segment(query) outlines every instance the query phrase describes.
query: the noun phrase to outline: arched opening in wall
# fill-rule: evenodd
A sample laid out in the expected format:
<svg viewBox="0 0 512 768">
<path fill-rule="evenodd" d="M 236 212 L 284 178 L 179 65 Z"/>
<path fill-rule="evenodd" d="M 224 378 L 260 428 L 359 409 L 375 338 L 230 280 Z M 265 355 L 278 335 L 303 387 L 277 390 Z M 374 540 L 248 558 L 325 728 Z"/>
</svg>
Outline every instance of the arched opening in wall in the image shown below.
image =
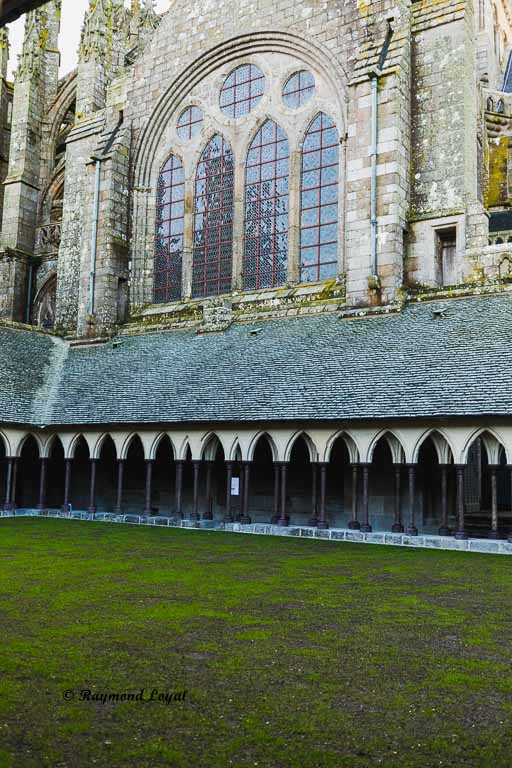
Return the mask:
<svg viewBox="0 0 512 768">
<path fill-rule="evenodd" d="M 2 436 L 0 436 L 0 509 L 6 500 L 6 496 L 7 470 L 7 457 L 6 446 L 4 440 Z"/>
<path fill-rule="evenodd" d="M 347 527 L 350 516 L 352 496 L 351 481 L 350 455 L 344 438 L 341 436 L 336 439 L 332 447 L 327 469 L 326 488 L 326 517 L 331 527 Z"/>
<path fill-rule="evenodd" d="M 376 444 L 373 453 L 372 462 L 369 472 L 369 518 L 373 531 L 391 531 L 394 522 L 395 506 L 395 470 L 391 448 L 387 436 L 383 435 Z M 408 505 L 402 503 L 402 520 L 408 509 Z M 406 502 L 404 494 L 401 502 Z M 406 484 L 402 481 L 401 488 Z"/>
<path fill-rule="evenodd" d="M 90 479 L 91 475 L 90 454 L 88 445 L 84 437 L 80 436 L 74 446 L 72 461 L 70 488 L 70 502 L 72 509 L 87 510 L 89 505 L 90 497 Z"/>
<path fill-rule="evenodd" d="M 25 509 L 36 509 L 39 499 L 39 495 L 40 473 L 41 467 L 38 443 L 32 435 L 29 435 L 23 444 L 18 461 L 18 465 L 16 475 L 16 484 L 14 490 L 14 502 L 17 507 Z"/>
<path fill-rule="evenodd" d="M 60 509 L 63 505 L 64 496 L 65 463 L 63 446 L 59 437 L 56 435 L 52 441 L 48 457 L 46 497 L 46 504 L 49 509 Z"/>
<path fill-rule="evenodd" d="M 32 324 L 39 327 L 47 329 L 53 329 L 55 325 L 56 309 L 56 300 L 57 276 L 54 274 L 46 281 L 37 294 L 33 304 L 32 317 Z"/>
<path fill-rule="evenodd" d="M 140 437 L 136 434 L 131 441 L 126 456 L 124 492 L 124 513 L 142 515 L 145 505 L 146 468 L 144 450 Z"/>
<path fill-rule="evenodd" d="M 114 509 L 116 501 L 117 477 L 117 453 L 115 445 L 109 434 L 103 441 L 99 452 L 96 481 L 97 485 L 97 493 L 96 498 L 97 510 L 101 512 L 110 512 Z"/>
<path fill-rule="evenodd" d="M 66 144 L 67 138 L 75 122 L 76 106 L 76 100 L 73 100 L 66 112 L 62 120 L 55 143 L 55 148 L 53 161 L 54 163 L 54 167 L 56 167 L 64 160 L 66 152 Z"/>
<path fill-rule="evenodd" d="M 169 516 L 173 514 L 175 507 L 175 464 L 173 448 L 170 440 L 168 436 L 164 435 L 158 445 L 155 456 L 153 475 L 153 502 L 156 509 L 160 515 Z"/>
<path fill-rule="evenodd" d="M 497 445 L 496 440 L 492 434 L 485 432 L 474 440 L 467 453 L 467 464 L 464 474 L 464 495 L 466 528 L 468 535 L 478 537 L 488 537 L 495 528 L 495 534 L 502 536 L 509 532 L 511 527 L 510 512 L 510 491 L 505 453 L 502 446 Z"/>
<path fill-rule="evenodd" d="M 210 441 L 204 453 L 205 460 L 204 499 L 201 505 L 202 516 L 207 519 L 220 520 L 224 518 L 226 507 L 227 479 L 225 457 L 224 450 L 218 438 L 213 437 Z"/>
<path fill-rule="evenodd" d="M 252 522 L 269 522 L 274 516 L 278 516 L 274 498 L 275 484 L 273 452 L 267 435 L 262 435 L 258 440 L 254 450 L 251 469 L 250 502 L 249 506 Z"/>
<path fill-rule="evenodd" d="M 433 439 L 429 436 L 422 444 L 418 454 L 416 478 L 416 497 L 415 501 L 416 513 L 415 517 L 417 526 L 420 532 L 437 534 L 442 525 L 442 478 L 438 455 Z M 455 479 L 452 466 L 446 472 L 447 484 L 447 494 L 449 515 L 448 520 L 448 528 L 454 531 L 456 527 L 455 512 Z"/>
<path fill-rule="evenodd" d="M 294 442 L 291 452 L 287 475 L 287 496 L 286 500 L 287 514 L 290 518 L 290 523 L 307 525 L 311 523 L 313 511 L 312 504 L 313 482 L 313 473 L 309 448 L 305 436 L 301 435 Z"/>
</svg>

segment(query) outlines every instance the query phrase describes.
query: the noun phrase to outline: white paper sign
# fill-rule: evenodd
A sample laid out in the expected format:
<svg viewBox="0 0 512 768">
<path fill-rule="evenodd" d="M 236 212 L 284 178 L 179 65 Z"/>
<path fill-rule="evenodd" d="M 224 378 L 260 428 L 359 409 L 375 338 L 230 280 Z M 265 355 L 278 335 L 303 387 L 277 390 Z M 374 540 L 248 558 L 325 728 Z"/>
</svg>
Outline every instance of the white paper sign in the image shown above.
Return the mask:
<svg viewBox="0 0 512 768">
<path fill-rule="evenodd" d="M 236 496 L 238 496 L 240 491 L 240 479 L 237 477 L 233 477 L 231 480 L 231 495 Z"/>
</svg>

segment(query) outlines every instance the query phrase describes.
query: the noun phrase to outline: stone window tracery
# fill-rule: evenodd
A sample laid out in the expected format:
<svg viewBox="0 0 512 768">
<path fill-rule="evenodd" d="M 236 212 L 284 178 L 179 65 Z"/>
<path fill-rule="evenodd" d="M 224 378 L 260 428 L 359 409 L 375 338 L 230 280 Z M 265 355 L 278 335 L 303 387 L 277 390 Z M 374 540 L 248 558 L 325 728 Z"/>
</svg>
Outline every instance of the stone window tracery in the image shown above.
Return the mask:
<svg viewBox="0 0 512 768">
<path fill-rule="evenodd" d="M 181 293 L 183 252 L 185 180 L 183 165 L 178 157 L 171 155 L 162 169 L 158 180 L 154 280 L 154 301 L 158 303 L 180 299 Z"/>
<path fill-rule="evenodd" d="M 300 70 L 292 75 L 286 82 L 284 86 L 282 95 L 284 103 L 288 106 L 293 108 L 297 108 L 308 102 L 311 98 L 315 90 L 315 80 L 313 74 L 306 70 Z"/>
<path fill-rule="evenodd" d="M 178 136 L 183 139 L 189 140 L 196 136 L 201 130 L 203 123 L 203 112 L 198 106 L 191 106 L 182 111 L 177 121 L 176 128 Z"/>
<path fill-rule="evenodd" d="M 192 296 L 197 297 L 213 296 L 229 292 L 231 288 L 234 191 L 234 161 L 231 147 L 224 137 L 217 133 L 208 143 L 202 154 L 197 168 L 194 203 L 193 261 L 192 278 Z"/>
<path fill-rule="evenodd" d="M 260 290 L 299 282 L 308 283 L 335 278 L 340 271 L 338 262 L 340 177 L 338 116 L 328 116 L 319 110 L 326 101 L 334 104 L 330 86 L 318 72 L 310 72 L 298 59 L 294 68 L 287 59 L 285 78 L 274 75 L 283 65 L 282 54 L 276 54 L 274 71 L 273 53 L 224 71 L 221 79 L 216 71 L 190 91 L 186 102 L 169 124 L 168 137 L 186 141 L 187 151 L 181 160 L 171 154 L 157 184 L 157 216 L 153 295 L 154 302 L 169 302 L 185 297 L 201 298 L 230 293 L 233 285 L 239 290 Z M 212 137 L 205 147 L 202 136 L 206 126 Z M 185 184 L 190 184 L 189 203 L 185 204 Z M 236 259 L 233 252 L 234 232 L 237 238 Z M 302 111 L 293 114 L 285 106 Z M 290 211 L 290 199 L 297 200 Z"/>
<path fill-rule="evenodd" d="M 220 96 L 220 106 L 223 113 L 231 117 L 238 118 L 249 114 L 262 98 L 265 88 L 265 77 L 260 68 L 253 64 L 245 64 L 236 68 L 226 79 L 221 89 Z"/>
<path fill-rule="evenodd" d="M 333 120 L 324 113 L 319 113 L 310 125 L 304 139 L 302 157 L 301 206 L 301 239 L 300 244 L 301 282 L 310 282 L 334 278 L 337 272 L 339 188 L 339 135 Z"/>
<path fill-rule="evenodd" d="M 275 287 L 285 284 L 287 272 L 288 242 L 289 147 L 287 137 L 284 131 L 273 120 L 267 120 L 256 135 L 248 151 L 246 167 L 243 283 L 246 290 Z"/>
</svg>

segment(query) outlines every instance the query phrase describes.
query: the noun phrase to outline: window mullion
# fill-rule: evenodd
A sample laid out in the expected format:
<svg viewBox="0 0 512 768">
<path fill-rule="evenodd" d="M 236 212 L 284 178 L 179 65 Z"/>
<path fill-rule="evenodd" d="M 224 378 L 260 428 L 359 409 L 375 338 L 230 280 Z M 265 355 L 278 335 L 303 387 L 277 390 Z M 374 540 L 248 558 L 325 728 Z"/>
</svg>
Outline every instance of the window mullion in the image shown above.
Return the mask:
<svg viewBox="0 0 512 768">
<path fill-rule="evenodd" d="M 183 298 L 190 298 L 192 291 L 192 265 L 193 243 L 193 234 L 194 214 L 193 205 L 195 180 L 193 174 L 187 174 L 185 181 L 185 199 L 184 222 L 184 247 L 182 277 L 182 294 Z"/>
<path fill-rule="evenodd" d="M 300 280 L 300 241 L 301 219 L 301 184 L 302 162 L 302 154 L 300 150 L 295 150 L 290 153 L 289 178 L 289 229 L 288 252 L 287 271 L 288 283 L 295 286 Z"/>
</svg>

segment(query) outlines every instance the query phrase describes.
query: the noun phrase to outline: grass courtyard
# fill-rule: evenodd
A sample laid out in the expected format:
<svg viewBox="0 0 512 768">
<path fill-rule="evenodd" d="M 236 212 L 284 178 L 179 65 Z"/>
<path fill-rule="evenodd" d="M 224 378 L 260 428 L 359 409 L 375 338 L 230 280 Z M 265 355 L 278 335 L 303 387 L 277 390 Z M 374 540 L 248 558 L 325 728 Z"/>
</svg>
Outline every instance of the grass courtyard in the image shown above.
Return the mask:
<svg viewBox="0 0 512 768">
<path fill-rule="evenodd" d="M 0 768 L 145 767 L 198 768 L 303 768 L 473 766 L 509 767 L 512 763 L 512 559 L 505 557 L 205 532 L 36 519 L 0 520 Z M 100 701 L 106 693 L 142 693 L 143 701 Z M 166 703 L 157 697 L 171 693 L 182 697 Z"/>
</svg>

